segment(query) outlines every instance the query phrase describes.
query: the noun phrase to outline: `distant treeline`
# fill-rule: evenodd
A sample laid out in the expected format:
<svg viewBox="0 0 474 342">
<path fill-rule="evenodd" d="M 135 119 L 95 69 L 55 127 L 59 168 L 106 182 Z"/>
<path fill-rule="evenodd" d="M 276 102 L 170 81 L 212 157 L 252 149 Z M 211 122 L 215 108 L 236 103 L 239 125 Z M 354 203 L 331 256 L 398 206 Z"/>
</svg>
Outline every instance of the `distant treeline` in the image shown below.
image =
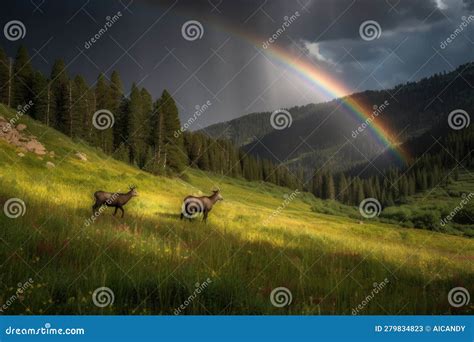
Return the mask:
<svg viewBox="0 0 474 342">
<path fill-rule="evenodd" d="M 302 183 L 284 167 L 246 154 L 227 140 L 214 139 L 200 133 L 182 131 L 177 106 L 169 92 L 165 90 L 158 99 L 154 100 L 151 94 L 144 88 L 140 88 L 134 83 L 128 96 L 124 94 L 122 83 L 118 71 L 113 71 L 108 79 L 102 72 L 91 87 L 82 76 L 69 77 L 64 60 L 55 60 L 49 78 L 32 67 L 27 49 L 20 47 L 15 58 L 11 60 L 0 47 L 0 102 L 17 109 L 32 101 L 34 106 L 26 112 L 29 116 L 74 138 L 83 140 L 117 159 L 128 162 L 154 174 L 173 175 L 179 174 L 189 165 L 196 168 L 221 174 L 258 181 L 263 180 L 287 187 L 295 188 Z M 109 111 L 113 115 L 104 114 L 104 110 Z"/>
<path fill-rule="evenodd" d="M 367 177 L 352 176 L 345 173 L 332 174 L 328 171 L 318 172 L 313 175 L 310 191 L 317 197 L 324 199 L 335 199 L 345 204 L 358 205 L 363 199 L 371 197 L 379 200 L 384 207 L 404 203 L 405 198 L 416 193 L 430 189 L 439 185 L 443 185 L 452 180 L 457 180 L 460 168 L 470 169 L 474 168 L 474 160 L 471 156 L 474 146 L 474 130 L 466 129 L 451 133 L 440 141 L 441 146 L 430 153 L 426 153 L 402 169 L 391 168 L 380 172 L 380 174 Z"/>
</svg>

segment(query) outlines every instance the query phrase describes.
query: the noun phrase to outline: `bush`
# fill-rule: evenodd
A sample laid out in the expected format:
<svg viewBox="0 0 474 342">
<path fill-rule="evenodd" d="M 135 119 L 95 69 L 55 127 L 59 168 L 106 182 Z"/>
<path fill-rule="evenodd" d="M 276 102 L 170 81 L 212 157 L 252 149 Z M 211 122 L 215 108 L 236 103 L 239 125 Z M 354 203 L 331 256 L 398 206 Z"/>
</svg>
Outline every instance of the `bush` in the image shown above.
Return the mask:
<svg viewBox="0 0 474 342">
<path fill-rule="evenodd" d="M 437 230 L 440 226 L 440 214 L 439 212 L 431 211 L 419 211 L 421 212 L 417 212 L 413 213 L 413 215 L 411 219 L 412 220 L 415 227 L 426 229 L 433 229 Z"/>
<path fill-rule="evenodd" d="M 384 218 L 393 221 L 400 222 L 404 222 L 411 219 L 411 212 L 410 210 L 406 208 L 394 207 L 389 207 L 384 210 L 380 215 L 381 218 Z"/>
</svg>

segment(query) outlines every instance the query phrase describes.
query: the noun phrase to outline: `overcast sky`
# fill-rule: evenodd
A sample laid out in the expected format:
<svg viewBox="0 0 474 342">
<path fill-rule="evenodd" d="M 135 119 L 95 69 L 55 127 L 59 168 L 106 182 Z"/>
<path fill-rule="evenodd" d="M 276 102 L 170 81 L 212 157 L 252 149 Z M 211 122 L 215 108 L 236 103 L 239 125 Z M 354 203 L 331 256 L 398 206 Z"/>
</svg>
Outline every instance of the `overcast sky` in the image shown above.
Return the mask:
<svg viewBox="0 0 474 342">
<path fill-rule="evenodd" d="M 451 70 L 460 64 L 474 60 L 474 21 L 468 18 L 474 14 L 474 0 L 260 0 L 192 0 L 187 1 L 105 0 L 98 1 L 86 0 L 17 0 L 1 5 L 0 20 L 2 28 L 13 19 L 23 22 L 26 32 L 24 38 L 10 40 L 1 34 L 0 45 L 12 56 L 20 44 L 26 45 L 31 53 L 33 65 L 48 74 L 55 59 L 62 58 L 67 62 L 70 75 L 83 74 L 92 85 L 100 71 L 109 76 L 112 70 L 120 71 L 127 93 L 133 81 L 148 89 L 156 99 L 166 87 L 177 101 L 182 120 L 187 120 L 198 106 L 210 101 L 211 106 L 190 129 L 197 129 L 213 123 L 229 120 L 251 112 L 270 111 L 280 108 L 328 100 L 328 95 L 283 64 L 278 62 L 262 44 L 281 28 L 286 19 L 298 12 L 297 16 L 273 44 L 314 65 L 316 69 L 323 70 L 343 84 L 351 92 L 389 87 L 411 80 L 416 80 L 444 70 Z M 360 25 L 369 20 L 375 21 L 380 28 L 376 38 L 361 36 Z M 197 38 L 191 35 L 183 37 L 182 26 L 190 20 L 198 21 L 202 27 Z M 86 44 L 119 10 L 121 15 L 94 44 Z M 453 41 L 442 47 L 443 43 L 464 22 L 463 30 Z M 253 42 L 245 37 L 255 37 Z"/>
</svg>

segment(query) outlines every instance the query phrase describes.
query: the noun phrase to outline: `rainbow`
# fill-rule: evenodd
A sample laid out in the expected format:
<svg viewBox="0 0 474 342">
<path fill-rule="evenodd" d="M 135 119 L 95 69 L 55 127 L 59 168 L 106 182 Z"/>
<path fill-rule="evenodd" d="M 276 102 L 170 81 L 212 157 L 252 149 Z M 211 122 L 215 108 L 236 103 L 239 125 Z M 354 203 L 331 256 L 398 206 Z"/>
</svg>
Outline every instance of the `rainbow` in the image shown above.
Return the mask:
<svg viewBox="0 0 474 342">
<path fill-rule="evenodd" d="M 347 95 L 353 93 L 345 88 L 343 84 L 332 76 L 317 68 L 309 62 L 302 60 L 297 56 L 273 43 L 274 44 L 267 44 L 264 50 L 269 56 L 281 63 L 300 77 L 332 99 L 339 99 L 342 106 L 355 116 L 356 120 L 362 124 L 369 120 L 370 122 L 367 127 L 378 142 L 385 148 L 391 151 L 398 161 L 406 165 L 410 158 L 408 152 L 403 149 L 401 145 L 396 139 L 397 134 L 389 130 L 380 120 L 376 120 L 373 115 L 373 110 L 368 110 L 363 104 L 358 102 L 353 96 Z M 258 48 L 262 49 L 263 40 L 257 38 L 246 33 L 244 38 Z"/>
<path fill-rule="evenodd" d="M 265 48 L 263 48 L 264 40 L 250 33 L 234 27 L 228 30 L 237 36 L 252 44 L 258 49 L 262 50 L 266 55 L 279 62 L 285 67 L 292 71 L 301 78 L 320 91 L 330 99 L 339 99 L 341 105 L 345 108 L 354 116 L 356 120 L 362 124 L 369 120 L 371 121 L 366 128 L 371 132 L 373 137 L 387 150 L 403 165 L 406 165 L 410 159 L 408 152 L 403 149 L 401 144 L 396 139 L 397 134 L 391 130 L 379 120 L 372 116 L 373 110 L 369 109 L 350 95 L 353 92 L 348 89 L 338 80 L 329 74 L 320 69 L 316 68 L 312 63 L 302 60 L 297 56 L 275 44 L 265 44 Z"/>
<path fill-rule="evenodd" d="M 255 35 L 240 27 L 233 26 L 223 20 L 208 16 L 202 18 L 208 23 L 216 26 L 250 43 L 265 54 L 278 61 L 285 67 L 316 88 L 321 91 L 331 99 L 339 99 L 342 106 L 343 106 L 362 124 L 369 120 L 371 121 L 366 128 L 385 149 L 391 151 L 393 156 L 400 162 L 406 165 L 411 158 L 408 152 L 403 149 L 401 144 L 396 140 L 397 134 L 393 132 L 381 122 L 372 116 L 374 111 L 366 109 L 364 105 L 355 100 L 354 96 L 349 96 L 352 92 L 346 88 L 340 81 L 322 70 L 315 67 L 312 63 L 302 60 L 297 56 L 282 47 L 278 46 L 276 42 L 269 44 L 263 49 L 264 39 Z"/>
</svg>

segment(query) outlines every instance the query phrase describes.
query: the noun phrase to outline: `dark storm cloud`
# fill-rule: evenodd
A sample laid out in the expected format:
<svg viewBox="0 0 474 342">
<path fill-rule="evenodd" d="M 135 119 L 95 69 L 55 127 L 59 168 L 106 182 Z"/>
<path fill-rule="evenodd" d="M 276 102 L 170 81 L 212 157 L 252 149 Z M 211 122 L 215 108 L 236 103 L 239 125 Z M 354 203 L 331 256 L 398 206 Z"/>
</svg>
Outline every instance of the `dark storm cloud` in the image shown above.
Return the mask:
<svg viewBox="0 0 474 342">
<path fill-rule="evenodd" d="M 463 0 L 463 2 L 465 6 L 466 9 L 470 10 L 474 10 L 474 0 Z"/>
<path fill-rule="evenodd" d="M 440 43 L 449 37 L 472 7 L 474 1 L 458 0 L 260 0 L 169 0 L 35 1 L 23 0 L 1 4 L 0 28 L 10 20 L 21 20 L 26 26 L 26 38 L 13 42 L 0 35 L 0 44 L 11 57 L 21 43 L 28 47 L 35 67 L 48 74 L 55 59 L 62 58 L 66 61 L 70 75 L 83 74 L 92 85 L 100 71 L 109 76 L 112 70 L 119 70 L 127 92 L 133 82 L 147 88 L 156 99 L 166 87 L 178 103 L 182 121 L 190 117 L 195 107 L 209 100 L 212 104 L 191 129 L 196 129 L 215 122 L 228 120 L 249 112 L 268 110 L 326 100 L 324 91 L 306 81 L 283 63 L 274 59 L 261 44 L 279 29 L 287 17 L 298 11 L 301 16 L 277 39 L 276 44 L 300 56 L 351 90 L 379 89 L 423 77 L 458 65 L 474 59 L 474 27 L 468 27 L 445 49 L 440 49 Z M 204 30 L 202 40 L 188 41 L 181 36 L 181 27 L 187 20 L 200 20 Z M 359 36 L 359 26 L 366 20 L 376 20 L 383 30 L 380 39 L 365 41 Z M 118 10 L 124 15 L 88 49 L 85 45 Z M 250 33 L 258 43 L 252 42 L 247 37 Z"/>
<path fill-rule="evenodd" d="M 392 30 L 403 27 L 424 23 L 430 24 L 445 19 L 437 5 L 435 0 L 309 0 L 288 1 L 286 0 L 260 1 L 245 0 L 241 1 L 199 0 L 194 1 L 189 0 L 176 3 L 176 10 L 183 13 L 187 13 L 204 20 L 221 20 L 230 25 L 237 26 L 241 29 L 262 35 L 267 35 L 288 16 L 296 11 L 300 12 L 305 25 L 296 25 L 291 28 L 291 32 L 301 38 L 321 41 L 354 38 L 358 38 L 358 29 L 361 23 L 366 20 L 376 20 L 382 25 L 384 30 Z M 174 4 L 173 0 L 154 1 L 140 0 L 151 5 L 165 4 L 169 5 Z"/>
</svg>

